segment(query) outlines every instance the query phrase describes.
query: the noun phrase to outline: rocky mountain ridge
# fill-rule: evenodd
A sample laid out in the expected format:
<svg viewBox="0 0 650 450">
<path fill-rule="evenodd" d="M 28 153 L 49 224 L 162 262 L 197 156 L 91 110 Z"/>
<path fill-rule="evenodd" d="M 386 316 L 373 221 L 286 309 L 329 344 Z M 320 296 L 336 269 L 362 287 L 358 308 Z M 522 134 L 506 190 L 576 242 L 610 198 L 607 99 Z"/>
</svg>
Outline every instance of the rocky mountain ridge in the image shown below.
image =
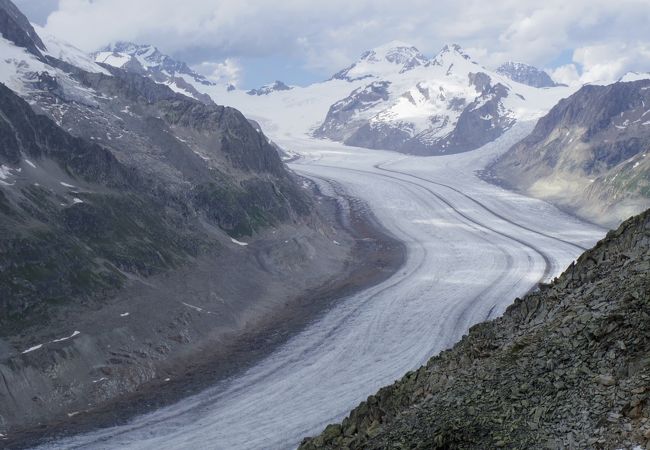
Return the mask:
<svg viewBox="0 0 650 450">
<path fill-rule="evenodd" d="M 534 196 L 549 200 L 568 208 L 589 219 L 607 225 L 612 225 L 650 207 L 650 160 L 648 148 L 650 141 L 650 79 L 615 83 L 607 86 L 587 85 L 568 98 L 561 101 L 544 117 L 540 119 L 532 133 L 492 164 L 488 170 L 503 183 Z"/>
<path fill-rule="evenodd" d="M 23 47 L 36 56 L 42 57 L 41 51 L 45 51 L 45 46 L 40 38 L 34 30 L 29 21 L 10 0 L 0 0 L 0 32 L 3 38 L 14 43 L 19 46 Z"/>
<path fill-rule="evenodd" d="M 430 360 L 426 365 L 405 375 L 402 379 L 372 395 L 339 424 L 329 425 L 320 436 L 304 440 L 300 449 L 474 449 L 497 448 L 520 449 L 543 448 L 608 449 L 646 448 L 650 441 L 650 329 L 650 214 L 650 210 L 628 220 L 582 256 L 557 279 L 513 303 L 501 318 L 474 326 L 458 344 Z"/>
<path fill-rule="evenodd" d="M 76 239 L 95 239 L 103 231 L 123 229 L 114 237 L 117 248 L 124 239 L 133 239 L 111 257 L 111 249 L 84 244 L 109 264 L 116 279 L 124 279 L 118 272 L 134 270 L 142 275 L 171 268 L 186 255 L 177 245 L 186 246 L 190 254 L 200 250 L 200 241 L 210 242 L 213 231 L 201 230 L 201 222 L 205 221 L 233 237 L 250 236 L 255 231 L 267 226 L 300 220 L 309 214 L 309 201 L 282 163 L 275 149 L 261 131 L 255 129 L 242 114 L 231 108 L 194 101 L 144 77 L 107 66 L 90 72 L 53 57 L 30 25 L 13 5 L 9 4 L 0 11 L 25 29 L 18 30 L 13 24 L 5 34 L 16 41 L 5 41 L 4 48 L 18 58 L 5 60 L 4 81 L 25 99 L 20 99 L 8 88 L 2 85 L 0 171 L 5 229 L 3 258 L 5 266 L 14 268 L 3 272 L 9 291 L 4 297 L 3 322 L 24 314 L 37 305 L 47 305 L 51 299 L 68 296 L 73 300 L 77 295 L 72 293 L 55 294 L 52 289 L 65 287 L 66 283 L 48 284 L 38 288 L 27 265 L 50 267 L 47 271 L 40 269 L 39 275 L 56 278 L 80 275 L 57 270 L 56 263 L 42 258 L 54 258 L 56 252 L 38 254 L 40 238 L 31 234 L 28 227 L 19 233 L 14 233 L 17 223 L 30 224 L 39 232 L 62 237 L 62 242 L 80 232 Z M 135 222 L 149 223 L 150 231 L 160 236 L 147 236 L 147 228 L 122 229 L 121 217 L 105 213 L 107 208 L 124 213 L 131 209 Z M 78 295 L 96 290 L 90 279 L 103 276 L 103 268 L 88 263 L 89 278 Z M 34 252 L 23 266 L 24 245 Z M 178 256 L 163 256 L 169 243 Z M 153 211 L 165 211 L 164 218 Z M 139 216 L 146 211 L 151 217 Z M 38 43 L 38 52 L 31 51 Z"/>
</svg>

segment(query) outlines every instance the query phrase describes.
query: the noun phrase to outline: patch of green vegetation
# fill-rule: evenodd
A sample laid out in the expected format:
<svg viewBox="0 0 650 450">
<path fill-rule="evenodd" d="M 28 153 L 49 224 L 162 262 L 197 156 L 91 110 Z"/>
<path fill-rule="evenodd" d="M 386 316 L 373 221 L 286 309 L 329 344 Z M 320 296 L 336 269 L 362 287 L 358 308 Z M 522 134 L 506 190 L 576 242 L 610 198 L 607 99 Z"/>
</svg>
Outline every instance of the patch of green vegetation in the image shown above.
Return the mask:
<svg viewBox="0 0 650 450">
<path fill-rule="evenodd" d="M 637 193 L 646 197 L 650 197 L 650 173 L 646 171 L 632 169 L 619 172 L 614 180 L 609 181 L 615 191 L 625 193 Z"/>
<path fill-rule="evenodd" d="M 252 235 L 255 230 L 277 223 L 280 214 L 279 210 L 286 207 L 282 198 L 274 194 L 262 191 L 262 196 L 259 189 L 245 189 L 226 184 L 209 183 L 198 186 L 194 192 L 194 199 L 197 206 L 206 213 L 209 219 L 213 221 L 222 229 L 232 237 L 236 238 Z"/>
<path fill-rule="evenodd" d="M 628 189 L 638 192 L 643 196 L 650 197 L 650 173 L 646 171 L 639 171 L 631 178 Z"/>
</svg>

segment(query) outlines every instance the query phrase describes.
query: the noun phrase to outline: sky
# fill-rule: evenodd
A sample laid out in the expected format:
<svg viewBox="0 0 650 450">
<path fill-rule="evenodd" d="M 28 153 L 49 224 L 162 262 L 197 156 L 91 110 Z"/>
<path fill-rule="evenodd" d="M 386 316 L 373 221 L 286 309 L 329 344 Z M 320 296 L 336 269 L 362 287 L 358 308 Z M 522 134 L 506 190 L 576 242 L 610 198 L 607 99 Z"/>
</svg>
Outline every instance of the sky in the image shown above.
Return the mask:
<svg viewBox="0 0 650 450">
<path fill-rule="evenodd" d="M 557 81 L 569 84 L 602 81 L 613 81 L 628 71 L 650 71 L 650 0 L 490 0 L 399 0 L 282 0 L 13 0 L 31 20 L 45 27 L 48 32 L 89 52 L 115 41 L 124 40 L 155 45 L 164 52 L 189 64 L 217 81 L 231 82 L 243 88 L 255 87 L 279 79 L 289 84 L 304 85 L 329 78 L 334 73 L 355 61 L 363 51 L 393 40 L 410 42 L 431 58 L 446 43 L 458 43 L 477 60 L 489 68 L 510 60 L 533 64 L 548 71 Z"/>
</svg>

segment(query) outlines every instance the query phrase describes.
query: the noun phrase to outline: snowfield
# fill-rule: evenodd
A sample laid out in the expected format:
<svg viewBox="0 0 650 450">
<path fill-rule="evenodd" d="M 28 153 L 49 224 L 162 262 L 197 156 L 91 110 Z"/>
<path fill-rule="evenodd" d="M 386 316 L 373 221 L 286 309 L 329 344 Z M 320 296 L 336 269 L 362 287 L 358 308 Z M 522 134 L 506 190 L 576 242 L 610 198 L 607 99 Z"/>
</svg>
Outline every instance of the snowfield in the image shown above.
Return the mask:
<svg viewBox="0 0 650 450">
<path fill-rule="evenodd" d="M 292 133 L 293 121 L 274 122 L 272 116 L 263 118 L 270 136 L 276 143 L 301 155 L 290 167 L 318 183 L 324 192 L 337 196 L 343 191 L 364 201 L 383 225 L 408 246 L 407 263 L 389 280 L 346 299 L 248 371 L 179 403 L 142 416 L 125 425 L 102 430 L 47 445 L 42 448 L 215 449 L 294 449 L 304 437 L 318 432 L 327 424 L 342 419 L 353 407 L 380 388 L 426 362 L 433 355 L 457 342 L 472 324 L 498 316 L 518 296 L 558 275 L 570 262 L 604 235 L 605 230 L 581 221 L 544 202 L 524 197 L 481 181 L 474 172 L 532 130 L 532 122 L 517 125 L 498 140 L 474 152 L 431 158 L 412 157 L 390 152 L 359 149 Z"/>
</svg>

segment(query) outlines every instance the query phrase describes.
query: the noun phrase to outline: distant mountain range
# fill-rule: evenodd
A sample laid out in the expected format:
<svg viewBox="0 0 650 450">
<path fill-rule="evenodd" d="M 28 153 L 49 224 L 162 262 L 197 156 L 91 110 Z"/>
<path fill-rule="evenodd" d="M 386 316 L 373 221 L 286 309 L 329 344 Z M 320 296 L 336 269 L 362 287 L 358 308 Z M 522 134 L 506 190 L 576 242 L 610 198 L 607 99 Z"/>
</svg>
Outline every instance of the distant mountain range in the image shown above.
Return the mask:
<svg viewBox="0 0 650 450">
<path fill-rule="evenodd" d="M 570 91 L 555 84 L 546 73 L 528 65 L 511 63 L 502 65 L 497 72 L 490 71 L 475 61 L 457 44 L 446 45 L 435 58 L 429 59 L 411 45 L 399 42 L 392 42 L 363 53 L 359 60 L 318 85 L 320 102 L 327 102 L 328 111 L 313 127 L 315 136 L 337 140 L 349 145 L 427 155 L 456 153 L 475 149 L 495 139 L 519 120 L 528 120 L 539 117 Z M 237 106 L 252 104 L 241 97 L 240 92 L 210 83 L 183 64 L 163 55 L 153 47 L 120 42 L 95 54 L 95 60 L 138 73 L 145 73 L 152 78 L 192 97 L 204 100 L 197 92 L 224 99 Z M 251 96 L 268 97 L 268 103 L 276 101 L 298 104 L 305 100 L 306 88 L 291 88 L 281 81 L 246 92 Z M 344 97 L 338 97 L 342 91 L 347 91 Z"/>
<path fill-rule="evenodd" d="M 357 85 L 347 97 L 339 100 L 332 105 L 324 121 L 315 131 L 315 136 L 341 141 L 348 145 L 391 150 L 423 155 L 449 154 L 473 150 L 497 138 L 519 120 L 528 120 L 541 114 L 562 96 L 567 94 L 566 89 L 540 91 L 539 87 L 557 87 L 548 75 L 530 66 L 512 64 L 502 66 L 499 73 L 490 71 L 475 61 L 457 44 L 446 45 L 433 59 L 427 59 L 415 47 L 399 43 L 391 43 L 364 53 L 358 61 L 334 76 L 331 80 L 344 80 Z"/>
<path fill-rule="evenodd" d="M 644 208 L 649 197 L 646 187 L 648 183 L 642 149 L 648 143 L 644 115 L 645 89 L 623 85 L 650 78 L 649 73 L 628 73 L 612 86 L 587 86 L 574 95 L 575 88 L 557 84 L 546 72 L 522 63 L 505 63 L 493 72 L 475 61 L 458 45 L 448 44 L 433 58 L 429 59 L 410 44 L 392 42 L 363 53 L 359 59 L 324 82 L 305 87 L 290 87 L 280 81 L 246 92 L 204 83 L 188 75 L 184 78 L 199 92 L 218 98 L 252 113 L 263 110 L 268 115 L 287 114 L 287 122 L 295 122 L 297 133 L 309 132 L 317 137 L 335 140 L 351 146 L 393 150 L 421 155 L 441 155 L 473 150 L 495 140 L 519 121 L 535 121 L 549 113 L 538 125 L 535 132 L 491 167 L 492 175 L 502 183 L 535 196 L 553 201 L 597 222 L 610 225 Z M 631 114 L 628 122 L 615 123 L 615 114 Z M 608 130 L 595 133 L 593 128 L 603 126 L 602 120 L 607 120 Z M 542 128 L 547 131 L 542 141 L 533 143 Z M 558 112 L 568 109 L 573 112 L 557 120 Z M 638 142 L 633 154 L 628 154 L 631 142 Z M 592 149 L 587 157 L 584 148 Z M 556 148 L 549 154 L 549 146 Z"/>
</svg>

